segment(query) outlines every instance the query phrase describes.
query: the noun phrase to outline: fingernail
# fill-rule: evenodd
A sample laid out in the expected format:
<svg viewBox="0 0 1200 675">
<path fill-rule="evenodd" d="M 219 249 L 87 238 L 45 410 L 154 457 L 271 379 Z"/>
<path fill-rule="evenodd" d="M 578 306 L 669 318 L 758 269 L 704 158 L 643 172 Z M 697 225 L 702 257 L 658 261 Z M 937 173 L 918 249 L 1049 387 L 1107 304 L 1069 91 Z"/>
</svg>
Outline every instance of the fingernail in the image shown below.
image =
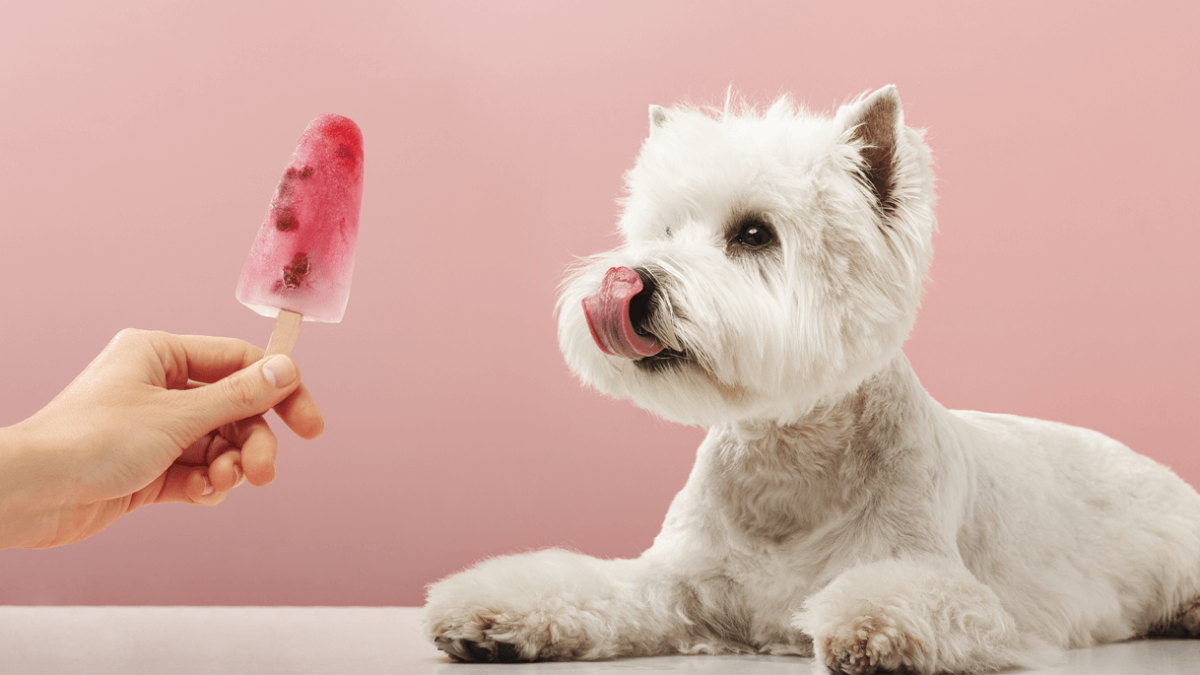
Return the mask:
<svg viewBox="0 0 1200 675">
<path fill-rule="evenodd" d="M 206 496 L 212 494 L 215 490 L 215 489 L 208 477 L 204 475 L 203 479 L 205 488 L 202 492 L 202 496 Z"/>
<path fill-rule="evenodd" d="M 233 466 L 235 473 L 236 478 L 234 487 L 239 486 L 242 482 L 244 478 L 243 472 L 240 466 L 235 463 Z"/>
<path fill-rule="evenodd" d="M 292 384 L 296 377 L 297 373 L 294 362 L 286 355 L 279 354 L 266 361 L 263 365 L 263 375 L 275 388 L 283 388 Z"/>
</svg>

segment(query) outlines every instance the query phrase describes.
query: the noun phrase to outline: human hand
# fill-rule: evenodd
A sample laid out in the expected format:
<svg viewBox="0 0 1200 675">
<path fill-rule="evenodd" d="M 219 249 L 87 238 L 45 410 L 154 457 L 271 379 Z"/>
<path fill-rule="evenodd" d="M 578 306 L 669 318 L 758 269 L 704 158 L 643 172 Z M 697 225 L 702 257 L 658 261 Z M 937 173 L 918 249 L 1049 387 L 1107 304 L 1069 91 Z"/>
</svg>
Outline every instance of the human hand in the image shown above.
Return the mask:
<svg viewBox="0 0 1200 675">
<path fill-rule="evenodd" d="M 127 329 L 119 333 L 85 370 L 43 409 L 28 419 L 0 431 L 0 547 L 51 547 L 75 542 L 97 533 L 119 518 L 144 505 L 174 502 L 215 505 L 244 480 L 261 487 L 274 480 L 277 440 L 262 414 L 271 407 L 297 435 L 310 440 L 324 431 L 320 410 L 302 383 L 297 365 L 286 355 L 263 359 L 263 349 L 240 340 Z"/>
</svg>

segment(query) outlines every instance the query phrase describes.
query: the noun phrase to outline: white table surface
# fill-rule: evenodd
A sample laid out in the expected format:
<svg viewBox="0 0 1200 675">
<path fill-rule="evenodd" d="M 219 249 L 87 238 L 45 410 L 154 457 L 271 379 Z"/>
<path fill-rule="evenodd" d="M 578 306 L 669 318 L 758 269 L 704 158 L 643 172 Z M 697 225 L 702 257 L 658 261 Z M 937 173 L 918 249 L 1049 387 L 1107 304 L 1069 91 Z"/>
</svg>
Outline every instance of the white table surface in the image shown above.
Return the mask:
<svg viewBox="0 0 1200 675">
<path fill-rule="evenodd" d="M 816 673 L 813 660 L 790 657 L 678 656 L 589 663 L 453 664 L 418 634 L 420 608 L 232 607 L 0 607 L 0 674 L 148 673 L 167 675 L 245 673 L 279 674 L 344 673 L 393 673 L 405 675 L 523 675 L 553 673 L 675 672 L 750 675 Z M 1154 639 L 1068 652 L 1065 663 L 1035 672 L 1055 675 L 1172 674 L 1200 675 L 1200 641 Z"/>
</svg>

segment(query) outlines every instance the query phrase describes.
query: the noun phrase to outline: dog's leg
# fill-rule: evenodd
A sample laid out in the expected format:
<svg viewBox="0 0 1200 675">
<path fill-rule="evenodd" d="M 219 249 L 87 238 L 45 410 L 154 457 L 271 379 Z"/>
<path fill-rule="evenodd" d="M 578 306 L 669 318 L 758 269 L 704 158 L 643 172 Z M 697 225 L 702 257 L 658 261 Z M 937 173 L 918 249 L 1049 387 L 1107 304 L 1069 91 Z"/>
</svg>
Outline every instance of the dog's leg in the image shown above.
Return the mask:
<svg viewBox="0 0 1200 675">
<path fill-rule="evenodd" d="M 591 660 L 674 652 L 675 633 L 684 630 L 684 620 L 667 610 L 667 599 L 651 587 L 654 580 L 640 560 L 601 560 L 561 550 L 547 550 L 529 554 L 496 558 L 431 585 L 421 628 L 440 650 L 461 661 Z"/>
<path fill-rule="evenodd" d="M 889 560 L 851 568 L 806 601 L 804 610 L 796 615 L 795 625 L 813 636 L 818 663 L 833 673 L 951 673 L 989 672 L 1017 666 L 1030 666 L 1055 654 L 1053 649 L 1031 637 L 1019 635 L 1014 620 L 991 589 L 977 581 L 962 564 L 942 557 L 905 560 Z"/>
</svg>

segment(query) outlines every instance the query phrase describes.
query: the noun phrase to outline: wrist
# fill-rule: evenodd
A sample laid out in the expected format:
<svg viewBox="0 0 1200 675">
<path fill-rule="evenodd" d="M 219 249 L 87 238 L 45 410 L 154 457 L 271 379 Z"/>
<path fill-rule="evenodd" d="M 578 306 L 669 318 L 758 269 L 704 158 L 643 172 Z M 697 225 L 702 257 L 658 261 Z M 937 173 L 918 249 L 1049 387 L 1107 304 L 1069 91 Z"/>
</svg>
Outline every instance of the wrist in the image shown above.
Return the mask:
<svg viewBox="0 0 1200 675">
<path fill-rule="evenodd" d="M 62 479 L 62 473 L 56 470 L 53 462 L 54 450 L 41 440 L 39 436 L 19 425 L 0 428 L 0 549 L 18 547 L 38 547 L 53 537 L 54 525 L 59 508 L 57 487 Z"/>
</svg>

